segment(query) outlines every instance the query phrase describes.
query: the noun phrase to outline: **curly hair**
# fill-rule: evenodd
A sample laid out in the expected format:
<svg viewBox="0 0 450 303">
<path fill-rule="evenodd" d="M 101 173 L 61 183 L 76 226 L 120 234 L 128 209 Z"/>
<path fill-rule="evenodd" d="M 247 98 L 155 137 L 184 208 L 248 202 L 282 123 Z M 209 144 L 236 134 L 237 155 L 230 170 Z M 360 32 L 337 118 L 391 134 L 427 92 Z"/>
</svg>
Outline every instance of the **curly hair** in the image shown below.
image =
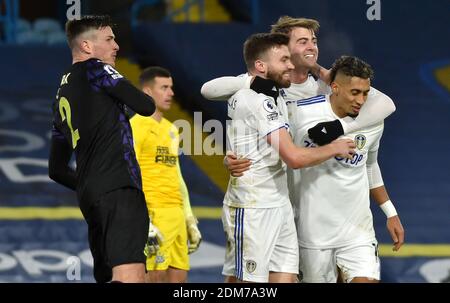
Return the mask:
<svg viewBox="0 0 450 303">
<path fill-rule="evenodd" d="M 353 77 L 354 76 L 365 79 L 373 79 L 374 72 L 370 65 L 362 60 L 356 57 L 352 56 L 342 56 L 333 63 L 330 75 L 332 83 L 335 79 L 337 74 L 340 73 L 344 74 L 344 75 Z"/>
</svg>

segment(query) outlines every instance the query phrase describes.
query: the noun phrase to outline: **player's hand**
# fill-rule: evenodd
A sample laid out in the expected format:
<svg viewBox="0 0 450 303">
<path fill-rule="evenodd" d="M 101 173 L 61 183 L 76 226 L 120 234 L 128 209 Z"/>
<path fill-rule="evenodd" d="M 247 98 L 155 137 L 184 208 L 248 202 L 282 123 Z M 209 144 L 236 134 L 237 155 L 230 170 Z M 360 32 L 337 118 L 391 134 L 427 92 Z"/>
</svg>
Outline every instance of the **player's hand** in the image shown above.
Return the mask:
<svg viewBox="0 0 450 303">
<path fill-rule="evenodd" d="M 313 127 L 308 130 L 309 136 L 313 142 L 321 146 L 327 144 L 331 143 L 331 142 L 339 137 L 344 134 L 343 128 L 341 123 L 338 119 L 333 121 L 319 123 Z"/>
<path fill-rule="evenodd" d="M 186 222 L 188 238 L 189 242 L 188 249 L 188 253 L 190 254 L 196 251 L 199 247 L 202 240 L 202 236 L 198 228 L 198 223 L 197 219 L 193 216 L 191 216 L 186 218 Z"/>
<path fill-rule="evenodd" d="M 339 139 L 332 142 L 330 144 L 335 151 L 335 155 L 339 157 L 345 158 L 352 159 L 355 152 L 354 148 L 356 147 L 356 146 L 353 140 L 346 138 L 348 139 Z"/>
<path fill-rule="evenodd" d="M 401 223 L 400 219 L 398 215 L 397 215 L 387 219 L 387 228 L 393 240 L 393 251 L 398 251 L 400 248 L 404 243 L 404 229 Z"/>
<path fill-rule="evenodd" d="M 147 242 L 145 246 L 144 253 L 147 257 L 149 257 L 157 254 L 158 251 L 164 240 L 163 236 L 157 227 L 150 222 L 149 226 L 149 230 Z"/>
<path fill-rule="evenodd" d="M 241 177 L 245 171 L 249 170 L 251 163 L 251 161 L 247 159 L 238 159 L 238 158 L 233 152 L 229 151 L 228 151 L 224 160 L 224 164 L 227 168 L 231 175 L 231 176 L 236 177 Z"/>
</svg>

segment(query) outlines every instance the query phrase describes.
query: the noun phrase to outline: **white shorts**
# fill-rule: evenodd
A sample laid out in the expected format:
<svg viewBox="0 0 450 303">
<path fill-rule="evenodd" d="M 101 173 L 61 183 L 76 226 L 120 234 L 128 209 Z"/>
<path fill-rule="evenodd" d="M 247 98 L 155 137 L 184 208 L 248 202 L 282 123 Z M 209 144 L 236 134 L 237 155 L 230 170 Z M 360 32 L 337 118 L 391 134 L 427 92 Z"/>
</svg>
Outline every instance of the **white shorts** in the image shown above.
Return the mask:
<svg viewBox="0 0 450 303">
<path fill-rule="evenodd" d="M 344 282 L 349 283 L 354 277 L 366 277 L 371 279 L 380 280 L 380 262 L 378 254 L 378 242 L 376 240 L 361 244 L 355 244 L 339 248 L 325 249 L 311 249 L 299 247 L 300 259 L 300 270 L 302 278 L 302 282 L 311 283 L 336 283 L 338 276 L 338 267 L 340 271 Z"/>
<path fill-rule="evenodd" d="M 269 276 L 269 272 L 276 272 L 298 274 L 298 264 L 299 260 L 297 235 L 291 206 L 288 202 L 286 205 L 278 208 L 268 208 L 264 209 L 256 208 L 236 208 L 225 205 L 223 206 L 222 220 L 227 241 L 226 248 L 226 255 L 222 274 L 226 276 L 234 276 L 239 280 L 251 282 L 268 282 Z"/>
</svg>

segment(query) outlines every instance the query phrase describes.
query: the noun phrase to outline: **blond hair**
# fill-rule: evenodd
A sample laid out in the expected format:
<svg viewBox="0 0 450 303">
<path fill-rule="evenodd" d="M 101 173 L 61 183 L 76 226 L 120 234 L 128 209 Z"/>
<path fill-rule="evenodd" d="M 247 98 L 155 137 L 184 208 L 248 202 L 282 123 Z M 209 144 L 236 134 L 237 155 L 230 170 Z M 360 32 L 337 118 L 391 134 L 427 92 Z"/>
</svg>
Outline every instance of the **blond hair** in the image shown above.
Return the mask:
<svg viewBox="0 0 450 303">
<path fill-rule="evenodd" d="M 294 28 L 298 27 L 305 28 L 311 30 L 315 33 L 317 33 L 319 29 L 320 25 L 318 21 L 313 19 L 301 18 L 293 18 L 289 16 L 281 16 L 276 23 L 271 26 L 271 33 L 281 33 L 289 35 Z"/>
</svg>

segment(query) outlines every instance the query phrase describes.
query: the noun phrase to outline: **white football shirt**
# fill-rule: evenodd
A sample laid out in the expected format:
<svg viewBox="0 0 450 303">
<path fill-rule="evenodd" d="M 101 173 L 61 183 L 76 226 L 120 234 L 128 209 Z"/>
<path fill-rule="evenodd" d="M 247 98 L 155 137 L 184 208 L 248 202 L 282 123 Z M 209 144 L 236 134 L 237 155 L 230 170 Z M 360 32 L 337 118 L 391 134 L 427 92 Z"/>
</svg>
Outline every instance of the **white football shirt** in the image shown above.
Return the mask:
<svg viewBox="0 0 450 303">
<path fill-rule="evenodd" d="M 317 249 L 324 248 L 333 248 L 368 241 L 375 239 L 372 216 L 370 209 L 369 188 L 366 166 L 368 153 L 377 151 L 383 130 L 383 123 L 345 135 L 354 140 L 357 146 L 355 155 L 352 160 L 347 159 L 333 158 L 315 166 L 301 169 L 301 180 L 298 191 L 299 217 L 297 224 L 299 245 L 304 247 Z M 331 121 L 338 118 L 333 112 L 328 95 L 321 95 L 297 102 L 296 118 L 299 122 L 294 134 L 301 146 L 313 148 L 315 147 L 308 135 L 307 130 L 318 123 L 324 121 Z M 351 119 L 349 116 L 344 119 Z"/>
<path fill-rule="evenodd" d="M 283 127 L 289 129 L 285 104 L 279 97 L 276 104 L 273 98 L 263 94 L 259 94 L 249 89 L 241 89 L 228 100 L 228 115 L 231 119 L 227 124 L 227 150 L 231 150 L 239 157 L 246 158 L 252 161 L 250 168 L 243 176 L 236 178 L 231 176 L 224 199 L 224 204 L 235 207 L 250 208 L 270 208 L 282 206 L 289 202 L 286 174 L 286 166 L 281 159 L 278 153 L 266 140 L 267 135 Z"/>
</svg>

